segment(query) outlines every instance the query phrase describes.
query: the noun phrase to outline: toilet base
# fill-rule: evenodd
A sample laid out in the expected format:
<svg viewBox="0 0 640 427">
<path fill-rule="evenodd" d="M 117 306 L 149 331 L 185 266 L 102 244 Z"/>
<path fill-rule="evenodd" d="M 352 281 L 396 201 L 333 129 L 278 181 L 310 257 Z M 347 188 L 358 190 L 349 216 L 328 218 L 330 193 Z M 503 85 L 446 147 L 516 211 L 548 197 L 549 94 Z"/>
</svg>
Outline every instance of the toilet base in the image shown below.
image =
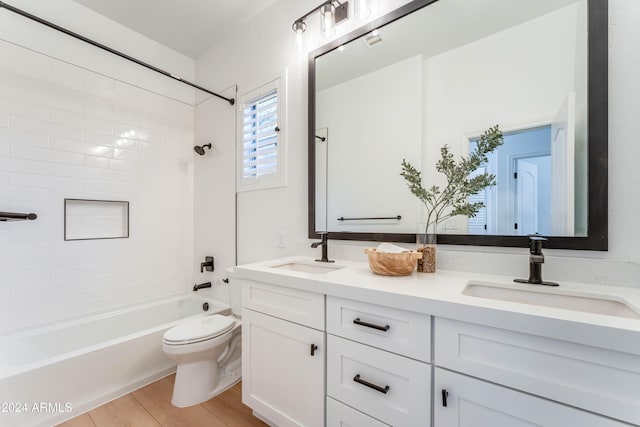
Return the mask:
<svg viewBox="0 0 640 427">
<path fill-rule="evenodd" d="M 203 366 L 199 364 L 193 364 L 201 366 L 194 366 L 191 368 L 199 373 L 200 382 L 192 380 L 194 377 L 190 375 L 190 367 L 186 366 L 179 367 L 176 376 L 171 403 L 175 406 L 181 408 L 192 406 L 202 403 L 214 397 L 230 388 L 241 381 L 241 364 L 231 361 L 227 366 L 219 368 L 216 376 L 203 374 Z M 210 380 L 202 382 L 202 378 L 211 378 L 217 376 L 217 385 L 213 388 Z M 188 368 L 186 370 L 180 368 Z"/>
</svg>

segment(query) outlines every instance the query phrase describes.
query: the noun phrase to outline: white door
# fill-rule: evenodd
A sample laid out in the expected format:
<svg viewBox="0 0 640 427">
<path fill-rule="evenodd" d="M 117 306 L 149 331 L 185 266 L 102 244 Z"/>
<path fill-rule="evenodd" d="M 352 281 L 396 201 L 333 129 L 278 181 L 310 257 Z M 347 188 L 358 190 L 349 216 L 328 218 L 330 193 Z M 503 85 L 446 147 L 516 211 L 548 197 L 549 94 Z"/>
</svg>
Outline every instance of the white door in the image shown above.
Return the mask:
<svg viewBox="0 0 640 427">
<path fill-rule="evenodd" d="M 242 348 L 243 402 L 261 416 L 280 427 L 297 426 L 324 426 L 325 372 L 325 336 L 323 332 L 259 313 L 252 310 L 244 309 L 242 321 Z"/>
<path fill-rule="evenodd" d="M 552 226 L 552 235 L 557 236 L 574 235 L 575 185 L 575 93 L 570 93 L 556 115 L 552 124 L 551 133 L 552 200 L 551 204 Z"/>
<path fill-rule="evenodd" d="M 436 427 L 532 427 L 536 426 L 555 427 L 622 427 L 626 424 L 554 402 L 442 369 L 436 367 L 434 389 L 434 421 Z"/>
<path fill-rule="evenodd" d="M 516 159 L 516 205 L 515 209 L 516 215 L 515 223 L 517 224 L 517 228 L 513 234 L 523 235 L 534 234 L 538 231 L 538 166 L 524 159 Z"/>
</svg>

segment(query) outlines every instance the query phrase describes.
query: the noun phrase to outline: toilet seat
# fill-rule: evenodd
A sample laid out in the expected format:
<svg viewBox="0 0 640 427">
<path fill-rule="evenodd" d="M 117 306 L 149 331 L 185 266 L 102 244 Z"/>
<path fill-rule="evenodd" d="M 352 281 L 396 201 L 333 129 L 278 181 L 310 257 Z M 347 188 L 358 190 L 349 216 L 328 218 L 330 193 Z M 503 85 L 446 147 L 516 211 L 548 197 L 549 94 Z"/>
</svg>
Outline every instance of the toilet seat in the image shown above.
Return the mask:
<svg viewBox="0 0 640 427">
<path fill-rule="evenodd" d="M 168 345 L 183 345 L 205 341 L 222 335 L 231 330 L 235 324 L 235 320 L 229 316 L 215 314 L 213 315 L 184 320 L 176 326 L 166 331 L 163 338 L 164 343 Z"/>
</svg>

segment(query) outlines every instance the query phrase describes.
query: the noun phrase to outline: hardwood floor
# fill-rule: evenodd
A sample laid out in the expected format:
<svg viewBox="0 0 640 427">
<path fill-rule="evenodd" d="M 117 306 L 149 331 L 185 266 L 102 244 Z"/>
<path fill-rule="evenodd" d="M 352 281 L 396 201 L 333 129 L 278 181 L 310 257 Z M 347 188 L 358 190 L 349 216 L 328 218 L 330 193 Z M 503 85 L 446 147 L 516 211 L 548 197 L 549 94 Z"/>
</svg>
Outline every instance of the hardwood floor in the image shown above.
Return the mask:
<svg viewBox="0 0 640 427">
<path fill-rule="evenodd" d="M 171 375 L 148 385 L 131 393 L 74 418 L 57 427 L 197 427 L 201 426 L 214 427 L 242 427 L 267 426 L 263 422 L 253 416 L 251 410 L 241 402 L 241 382 L 225 392 L 204 403 L 186 408 L 176 408 L 171 403 L 171 399 L 175 375 Z"/>
</svg>

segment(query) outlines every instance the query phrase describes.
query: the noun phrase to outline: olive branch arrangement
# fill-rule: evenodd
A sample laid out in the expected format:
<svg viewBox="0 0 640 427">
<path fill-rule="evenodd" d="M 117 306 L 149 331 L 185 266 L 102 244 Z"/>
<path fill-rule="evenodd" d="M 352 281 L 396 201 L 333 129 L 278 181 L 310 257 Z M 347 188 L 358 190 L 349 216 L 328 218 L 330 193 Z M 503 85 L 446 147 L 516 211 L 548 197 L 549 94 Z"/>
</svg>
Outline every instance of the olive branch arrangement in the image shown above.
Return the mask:
<svg viewBox="0 0 640 427">
<path fill-rule="evenodd" d="M 426 190 L 422 185 L 421 173 L 403 158 L 401 176 L 405 179 L 410 192 L 418 198 L 427 208 L 427 222 L 425 234 L 427 234 L 430 226 L 434 224 L 434 234 L 437 233 L 437 223 L 457 215 L 464 215 L 468 217 L 474 217 L 485 204 L 481 202 L 469 203 L 469 196 L 477 193 L 488 187 L 496 185 L 495 175 L 488 173 L 477 174 L 473 177 L 469 176 L 487 161 L 487 155 L 503 144 L 503 136 L 498 124 L 486 130 L 478 139 L 475 150 L 467 157 L 461 157 L 457 163 L 447 144 L 440 148 L 441 158 L 436 164 L 436 170 L 446 175 L 447 185 L 442 189 L 435 184 Z"/>
</svg>

